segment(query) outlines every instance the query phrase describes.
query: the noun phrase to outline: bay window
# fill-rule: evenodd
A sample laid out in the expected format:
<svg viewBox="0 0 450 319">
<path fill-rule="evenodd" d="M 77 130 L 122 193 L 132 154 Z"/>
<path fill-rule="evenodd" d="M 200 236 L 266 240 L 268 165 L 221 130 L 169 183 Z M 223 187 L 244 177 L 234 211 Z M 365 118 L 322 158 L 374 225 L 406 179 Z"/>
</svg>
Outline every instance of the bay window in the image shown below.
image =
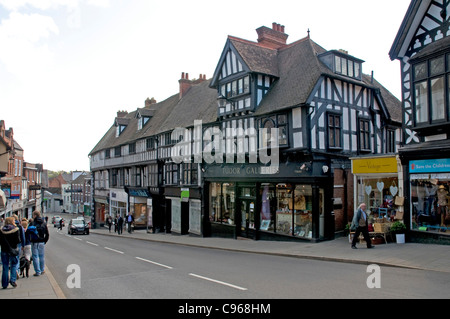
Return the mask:
<svg viewBox="0 0 450 319">
<path fill-rule="evenodd" d="M 445 59 L 449 60 L 449 55 L 442 55 L 440 56 L 431 58 L 425 61 L 421 61 L 413 64 L 414 89 L 413 91 L 414 95 L 415 125 L 420 127 L 429 124 L 441 124 L 449 120 L 449 103 L 450 97 L 448 93 L 450 85 L 450 62 Z"/>
</svg>

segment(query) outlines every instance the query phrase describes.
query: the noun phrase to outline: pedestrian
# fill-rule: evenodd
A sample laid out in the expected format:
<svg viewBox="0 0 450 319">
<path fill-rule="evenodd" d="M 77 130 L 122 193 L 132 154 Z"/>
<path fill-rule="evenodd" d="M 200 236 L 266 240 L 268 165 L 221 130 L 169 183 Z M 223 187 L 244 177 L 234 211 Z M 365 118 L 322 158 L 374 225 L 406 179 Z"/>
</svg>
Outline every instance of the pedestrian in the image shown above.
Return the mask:
<svg viewBox="0 0 450 319">
<path fill-rule="evenodd" d="M 131 235 L 132 229 L 132 225 L 134 221 L 134 218 L 132 214 L 130 213 L 132 212 L 128 212 L 127 219 L 126 221 L 128 226 L 128 231 Z"/>
<path fill-rule="evenodd" d="M 352 249 L 357 249 L 356 244 L 360 234 L 362 233 L 367 244 L 367 248 L 374 248 L 374 246 L 372 245 L 368 230 L 368 217 L 366 211 L 366 204 L 362 202 L 358 208 L 357 212 L 355 213 L 352 221 L 351 230 L 355 231 L 351 246 Z"/>
<path fill-rule="evenodd" d="M 109 227 L 109 233 L 111 233 L 112 221 L 112 219 L 110 215 L 109 215 L 107 219 L 108 229 Z"/>
<path fill-rule="evenodd" d="M 59 225 L 58 230 L 62 230 L 64 221 L 62 217 L 59 221 Z"/>
<path fill-rule="evenodd" d="M 119 216 L 118 219 L 118 233 L 119 235 L 122 234 L 123 228 L 123 220 L 122 216 Z"/>
<path fill-rule="evenodd" d="M 19 263 L 19 268 L 20 266 L 20 260 L 23 256 L 26 259 L 28 264 L 31 262 L 32 249 L 31 248 L 31 234 L 29 228 L 28 230 L 28 226 L 29 224 L 27 218 L 23 218 L 21 224 L 24 230 L 25 234 L 24 236 L 25 240 L 23 244 L 22 250 L 20 254 Z"/>
<path fill-rule="evenodd" d="M 19 228 L 15 224 L 15 217 L 9 217 L 5 219 L 4 225 L 0 231 L 1 258 L 2 262 L 2 288 L 6 289 L 10 283 L 14 288 L 17 287 L 16 281 L 17 279 L 17 267 L 19 251 L 18 245 L 20 242 L 20 237 Z"/>
<path fill-rule="evenodd" d="M 31 240 L 32 244 L 32 251 L 33 265 L 35 272 L 34 276 L 39 276 L 45 273 L 45 245 L 49 239 L 49 234 L 47 226 L 44 221 L 41 217 L 39 211 L 33 211 L 33 219 L 32 226 L 35 226 L 37 231 L 37 236 L 32 236 Z"/>
<path fill-rule="evenodd" d="M 20 243 L 18 244 L 19 254 L 19 255 L 16 256 L 17 260 L 16 271 L 18 274 L 20 269 L 20 252 L 21 252 L 24 245 L 25 239 L 25 232 L 23 228 L 19 219 L 18 215 L 14 214 L 13 214 L 15 225 L 19 230 Z"/>
<path fill-rule="evenodd" d="M 119 215 L 117 214 L 114 220 L 114 232 L 116 233 L 118 230 L 118 217 Z"/>
</svg>

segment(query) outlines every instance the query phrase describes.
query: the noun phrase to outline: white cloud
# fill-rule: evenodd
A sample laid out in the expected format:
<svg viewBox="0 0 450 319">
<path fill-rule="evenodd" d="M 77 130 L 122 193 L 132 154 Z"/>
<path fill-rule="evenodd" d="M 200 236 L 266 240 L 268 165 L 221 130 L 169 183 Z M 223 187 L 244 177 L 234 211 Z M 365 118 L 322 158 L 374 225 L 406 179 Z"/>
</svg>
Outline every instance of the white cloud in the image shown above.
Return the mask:
<svg viewBox="0 0 450 319">
<path fill-rule="evenodd" d="M 80 4 L 85 3 L 89 5 L 100 7 L 109 7 L 110 3 L 110 0 L 0 0 L 0 5 L 4 6 L 8 10 L 16 11 L 22 8 L 30 7 L 38 9 L 43 10 L 53 9 L 61 7 L 67 7 L 68 9 L 72 9 L 80 6 Z"/>
<path fill-rule="evenodd" d="M 41 72 L 48 66 L 52 59 L 53 55 L 50 51 L 47 44 L 40 40 L 49 38 L 53 34 L 59 34 L 59 29 L 52 18 L 38 14 L 23 14 L 16 12 L 12 12 L 8 19 L 2 21 L 0 25 L 0 43 L 2 43 L 2 50 L 0 50 L 0 59 L 5 65 L 6 69 L 17 77 L 23 80 L 27 79 L 34 71 Z"/>
<path fill-rule="evenodd" d="M 7 9 L 15 11 L 25 7 L 31 7 L 42 10 L 47 10 L 53 8 L 57 8 L 61 6 L 71 7 L 75 7 L 79 5 L 80 0 L 0 0 L 0 4 L 4 6 Z"/>
</svg>

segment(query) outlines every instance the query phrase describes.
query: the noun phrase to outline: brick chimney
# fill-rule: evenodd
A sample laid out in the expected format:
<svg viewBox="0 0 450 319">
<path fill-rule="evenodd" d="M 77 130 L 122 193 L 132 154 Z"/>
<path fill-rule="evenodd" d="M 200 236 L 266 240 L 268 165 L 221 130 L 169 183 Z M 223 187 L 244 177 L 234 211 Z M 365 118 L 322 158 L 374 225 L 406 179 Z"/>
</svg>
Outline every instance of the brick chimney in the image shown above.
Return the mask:
<svg viewBox="0 0 450 319">
<path fill-rule="evenodd" d="M 158 103 L 157 102 L 154 98 L 153 96 L 151 99 L 149 98 L 146 99 L 145 103 L 145 107 L 147 108 L 154 104 Z"/>
<path fill-rule="evenodd" d="M 117 118 L 123 118 L 127 116 L 128 114 L 128 112 L 126 111 L 118 111 L 117 114 Z"/>
<path fill-rule="evenodd" d="M 189 80 L 189 74 L 183 72 L 179 81 L 180 87 L 179 96 L 180 100 L 182 99 L 184 95 L 188 92 L 192 85 L 198 84 L 204 82 L 206 79 L 206 75 L 202 74 L 200 74 L 199 79 Z"/>
<path fill-rule="evenodd" d="M 285 32 L 285 27 L 279 24 L 274 22 L 272 25 L 272 29 L 264 26 L 259 28 L 256 30 L 258 35 L 258 41 L 259 45 L 265 47 L 273 49 L 278 49 L 286 45 L 288 36 Z"/>
</svg>

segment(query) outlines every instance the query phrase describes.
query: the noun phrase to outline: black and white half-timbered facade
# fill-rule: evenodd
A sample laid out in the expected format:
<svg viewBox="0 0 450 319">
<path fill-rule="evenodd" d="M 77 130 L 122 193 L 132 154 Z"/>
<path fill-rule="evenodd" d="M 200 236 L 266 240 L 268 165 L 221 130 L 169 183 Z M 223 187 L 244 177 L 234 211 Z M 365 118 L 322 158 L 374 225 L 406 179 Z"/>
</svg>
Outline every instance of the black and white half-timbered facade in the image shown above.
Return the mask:
<svg viewBox="0 0 450 319">
<path fill-rule="evenodd" d="M 422 237 L 449 240 L 444 234 L 448 233 L 450 222 L 449 196 L 450 184 L 450 95 L 450 0 L 412 0 L 390 52 L 391 59 L 398 59 L 401 63 L 404 145 L 399 151 L 405 174 L 405 191 L 407 195 L 405 203 L 406 213 L 405 220 L 410 229 L 411 239 Z"/>
<path fill-rule="evenodd" d="M 317 241 L 334 238 L 335 231 L 343 230 L 352 216 L 357 199 L 353 191 L 356 187 L 351 168 L 351 159 L 379 156 L 395 156 L 401 144 L 401 103 L 373 77 L 363 74 L 363 61 L 343 51 L 327 51 L 308 36 L 288 45 L 284 26 L 275 23 L 270 27 L 257 28 L 258 41 L 251 41 L 229 36 L 212 78 L 207 81 L 205 75 L 193 81 L 184 72 L 180 80 L 180 92 L 160 103 L 146 101 L 145 107 L 129 114 L 118 114 L 115 124 L 91 152 L 91 167 L 95 181 L 96 218 L 100 221 L 104 219 L 101 215 L 122 213 L 122 209 L 130 211 L 151 230 L 205 236 L 218 236 Z"/>
<path fill-rule="evenodd" d="M 218 123 L 224 133 L 226 128 L 243 128 L 242 149 L 245 153 L 245 162 L 205 163 L 204 186 L 207 193 L 209 219 L 212 233 L 258 238 L 284 237 L 305 239 L 315 241 L 334 237 L 335 231 L 344 228 L 354 207 L 353 179 L 351 175 L 351 157 L 395 154 L 401 143 L 401 103 L 373 78 L 363 74 L 363 61 L 343 51 L 327 51 L 307 37 L 290 44 L 285 43 L 288 37 L 283 26 L 274 23 L 272 28 L 262 27 L 257 29 L 258 41 L 254 42 L 230 36 L 227 41 L 210 86 L 218 91 Z M 271 151 L 278 154 L 278 166 L 257 156 L 266 153 L 267 145 L 272 146 Z M 225 143 L 225 154 L 233 153 L 235 145 Z M 239 136 L 235 129 L 231 131 L 238 142 Z M 252 150 L 257 153 L 252 163 Z"/>
</svg>

